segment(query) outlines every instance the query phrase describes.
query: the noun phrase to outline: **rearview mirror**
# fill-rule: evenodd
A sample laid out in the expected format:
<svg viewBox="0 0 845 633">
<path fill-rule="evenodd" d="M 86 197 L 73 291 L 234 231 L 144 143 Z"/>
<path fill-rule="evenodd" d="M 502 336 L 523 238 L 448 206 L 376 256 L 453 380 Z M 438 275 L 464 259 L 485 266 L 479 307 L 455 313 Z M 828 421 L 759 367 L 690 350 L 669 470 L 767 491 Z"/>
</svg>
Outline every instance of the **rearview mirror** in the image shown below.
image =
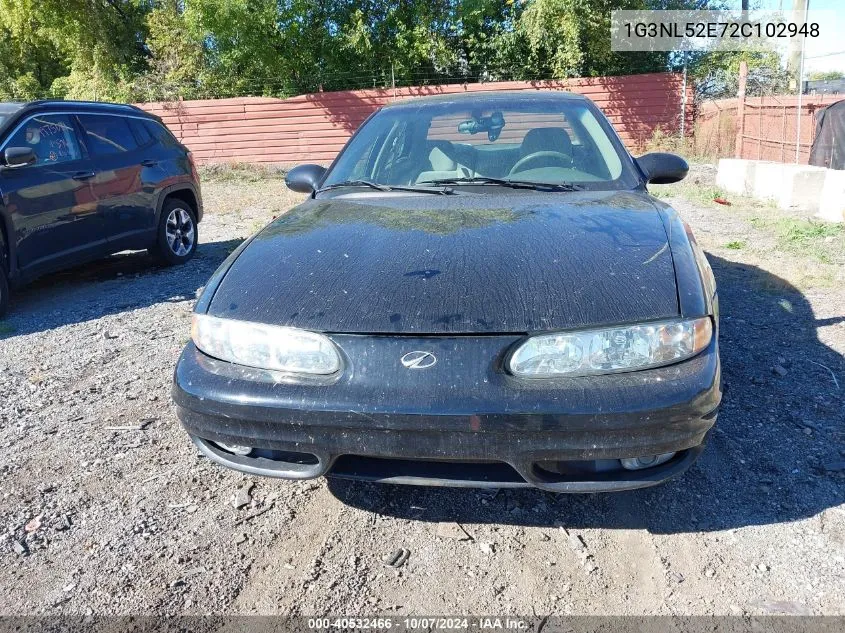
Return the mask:
<svg viewBox="0 0 845 633">
<path fill-rule="evenodd" d="M 644 174 L 647 183 L 654 184 L 668 184 L 677 182 L 686 177 L 689 167 L 686 161 L 678 155 L 660 152 L 652 152 L 639 157 L 635 159 L 638 165 Z"/>
<path fill-rule="evenodd" d="M 4 158 L 4 164 L 9 167 L 19 167 L 33 164 L 38 160 L 33 149 L 29 147 L 10 147 L 5 150 L 3 158 Z"/>
<path fill-rule="evenodd" d="M 505 121 L 501 111 L 496 111 L 487 117 L 476 117 L 470 120 L 464 121 L 458 124 L 458 132 L 462 134 L 476 134 L 486 130 L 490 142 L 496 141 L 505 125 Z"/>
<path fill-rule="evenodd" d="M 285 177 L 285 183 L 287 187 L 293 191 L 301 193 L 311 193 L 315 191 L 327 171 L 325 167 L 314 164 L 303 164 L 295 167 L 288 171 Z"/>
</svg>

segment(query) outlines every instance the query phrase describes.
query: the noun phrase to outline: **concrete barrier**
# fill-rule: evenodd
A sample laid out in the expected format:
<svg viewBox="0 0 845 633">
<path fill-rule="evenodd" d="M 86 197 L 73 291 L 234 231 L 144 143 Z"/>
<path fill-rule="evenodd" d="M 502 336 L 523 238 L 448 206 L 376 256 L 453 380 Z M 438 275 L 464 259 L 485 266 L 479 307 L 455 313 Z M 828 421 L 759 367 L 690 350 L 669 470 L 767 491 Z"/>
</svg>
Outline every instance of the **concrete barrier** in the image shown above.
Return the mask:
<svg viewBox="0 0 845 633">
<path fill-rule="evenodd" d="M 827 220 L 842 222 L 842 211 L 845 206 L 845 173 L 814 166 L 778 163 L 779 162 L 738 159 L 721 159 L 718 166 L 717 185 L 729 193 L 751 196 L 760 200 L 771 200 L 781 209 L 786 210 L 814 213 Z"/>
<path fill-rule="evenodd" d="M 826 174 L 820 198 L 818 216 L 823 219 L 834 222 L 845 222 L 845 171 L 828 169 Z"/>
<path fill-rule="evenodd" d="M 774 201 L 779 208 L 786 210 L 796 210 L 806 212 L 817 212 L 826 173 L 826 168 L 811 166 L 765 162 L 760 162 L 754 171 L 754 181 L 752 194 L 755 198 Z"/>
<path fill-rule="evenodd" d="M 727 192 L 742 195 L 751 195 L 753 192 L 753 186 L 756 167 L 759 161 L 744 159 L 720 159 L 718 164 L 717 179 L 717 186 Z"/>
</svg>

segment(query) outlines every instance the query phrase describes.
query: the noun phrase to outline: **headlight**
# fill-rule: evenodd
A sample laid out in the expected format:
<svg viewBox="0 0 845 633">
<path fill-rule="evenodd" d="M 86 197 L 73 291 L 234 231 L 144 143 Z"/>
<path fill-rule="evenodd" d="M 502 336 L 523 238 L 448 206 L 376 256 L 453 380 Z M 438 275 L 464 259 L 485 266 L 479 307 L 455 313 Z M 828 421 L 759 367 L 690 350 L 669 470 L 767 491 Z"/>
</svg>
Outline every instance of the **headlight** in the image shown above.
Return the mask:
<svg viewBox="0 0 845 633">
<path fill-rule="evenodd" d="M 523 343 L 510 357 L 509 366 L 512 373 L 521 377 L 538 378 L 591 375 L 624 372 L 656 367 L 677 362 L 696 355 L 708 346 L 712 337 L 712 324 L 709 317 L 691 320 L 658 322 L 534 336 Z"/>
<path fill-rule="evenodd" d="M 325 336 L 312 332 L 293 328 L 272 326 L 257 323 L 219 318 L 203 314 L 194 314 L 192 325 L 192 338 L 197 348 L 208 355 L 221 360 L 256 368 L 285 372 L 328 375 L 337 372 L 341 366 L 340 357 L 333 343 Z"/>
</svg>

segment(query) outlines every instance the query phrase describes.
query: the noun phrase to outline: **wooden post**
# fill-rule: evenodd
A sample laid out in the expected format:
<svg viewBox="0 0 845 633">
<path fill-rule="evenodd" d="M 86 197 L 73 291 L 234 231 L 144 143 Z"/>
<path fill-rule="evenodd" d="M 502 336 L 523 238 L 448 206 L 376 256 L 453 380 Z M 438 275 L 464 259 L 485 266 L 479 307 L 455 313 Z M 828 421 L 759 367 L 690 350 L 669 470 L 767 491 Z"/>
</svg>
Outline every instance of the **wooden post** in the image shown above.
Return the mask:
<svg viewBox="0 0 845 633">
<path fill-rule="evenodd" d="M 736 129 L 735 158 L 742 158 L 743 148 L 743 141 L 745 126 L 745 110 L 746 88 L 748 69 L 746 61 L 741 61 L 739 71 L 739 83 L 737 95 L 737 118 Z"/>
</svg>

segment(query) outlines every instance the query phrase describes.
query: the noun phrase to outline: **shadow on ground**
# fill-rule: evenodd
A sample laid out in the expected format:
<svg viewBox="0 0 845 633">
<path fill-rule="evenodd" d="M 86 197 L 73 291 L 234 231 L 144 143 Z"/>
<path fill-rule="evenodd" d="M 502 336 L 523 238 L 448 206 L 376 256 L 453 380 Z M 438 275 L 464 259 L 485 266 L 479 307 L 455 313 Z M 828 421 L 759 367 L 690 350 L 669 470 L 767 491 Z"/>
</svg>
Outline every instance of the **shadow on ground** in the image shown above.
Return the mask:
<svg viewBox="0 0 845 633">
<path fill-rule="evenodd" d="M 845 321 L 844 315 L 818 322 L 806 298 L 787 282 L 761 269 L 710 256 L 719 287 L 722 316 L 720 341 L 725 395 L 719 419 L 702 458 L 682 477 L 657 487 L 631 492 L 594 495 L 556 495 L 534 490 L 485 491 L 441 488 L 408 487 L 330 480 L 331 492 L 346 504 L 382 514 L 429 522 L 498 523 L 543 526 L 560 525 L 589 528 L 644 528 L 654 533 L 675 533 L 720 530 L 804 519 L 845 501 L 845 473 L 827 471 L 823 465 L 845 457 L 845 380 L 845 357 L 818 341 L 817 327 Z M 772 372 L 777 364 L 787 369 L 784 377 Z M 830 372 L 840 377 L 838 389 Z"/>
<path fill-rule="evenodd" d="M 176 302 L 194 299 L 197 292 L 226 257 L 239 245 L 241 240 L 236 239 L 200 244 L 194 258 L 184 265 L 172 267 L 163 266 L 145 251 L 121 253 L 87 264 L 43 277 L 17 290 L 12 296 L 10 310 L 4 321 L 5 333 L 0 335 L 0 339 L 38 332 L 166 302 Z"/>
</svg>

